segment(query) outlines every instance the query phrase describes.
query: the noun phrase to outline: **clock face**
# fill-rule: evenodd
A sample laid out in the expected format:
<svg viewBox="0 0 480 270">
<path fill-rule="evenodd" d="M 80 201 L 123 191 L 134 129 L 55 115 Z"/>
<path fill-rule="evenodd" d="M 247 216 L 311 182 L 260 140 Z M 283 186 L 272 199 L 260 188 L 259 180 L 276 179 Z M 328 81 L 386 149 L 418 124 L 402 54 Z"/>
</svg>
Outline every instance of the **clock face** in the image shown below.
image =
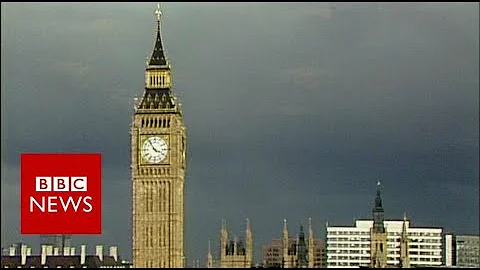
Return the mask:
<svg viewBox="0 0 480 270">
<path fill-rule="evenodd" d="M 142 152 L 143 156 L 147 162 L 152 163 L 159 163 L 165 159 L 167 155 L 168 149 L 166 141 L 160 137 L 156 136 L 152 136 L 154 137 L 150 137 L 143 143 Z"/>
</svg>

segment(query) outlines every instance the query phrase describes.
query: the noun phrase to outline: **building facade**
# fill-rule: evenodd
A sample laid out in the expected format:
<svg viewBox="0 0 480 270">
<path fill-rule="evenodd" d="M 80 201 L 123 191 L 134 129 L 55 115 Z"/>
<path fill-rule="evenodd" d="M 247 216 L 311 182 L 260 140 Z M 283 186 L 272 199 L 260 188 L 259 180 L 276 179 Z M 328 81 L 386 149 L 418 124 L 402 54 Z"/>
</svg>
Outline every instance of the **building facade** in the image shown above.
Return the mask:
<svg viewBox="0 0 480 270">
<path fill-rule="evenodd" d="M 477 268 L 480 267 L 480 235 L 456 235 L 455 240 L 456 267 L 475 267 Z"/>
<path fill-rule="evenodd" d="M 273 239 L 270 243 L 264 246 L 262 250 L 262 266 L 265 268 L 282 268 L 283 258 L 283 239 Z M 325 263 L 324 257 L 325 255 L 324 244 L 323 240 L 318 239 L 314 239 L 314 250 L 313 252 L 314 256 L 313 267 L 308 268 L 325 268 Z M 296 244 L 296 238 L 289 238 L 289 242 Z"/>
<path fill-rule="evenodd" d="M 380 268 L 393 267 L 399 267 L 403 268 L 433 266 L 442 266 L 442 228 L 412 228 L 405 215 L 403 220 L 397 220 L 384 221 L 384 211 L 379 181 L 377 185 L 376 195 L 372 212 L 373 216 L 373 220 L 356 220 L 356 227 L 343 227 L 327 226 L 326 244 L 327 262 L 327 268 L 362 267 Z"/>
<path fill-rule="evenodd" d="M 145 70 L 145 90 L 141 99 L 136 100 L 131 128 L 131 161 L 133 210 L 132 217 L 133 233 L 132 231 L 133 261 L 134 267 L 184 267 L 185 263 L 184 250 L 184 206 L 186 155 L 186 131 L 180 106 L 172 91 L 172 72 L 171 67 L 164 53 L 160 29 L 161 7 L 157 6 L 155 13 L 157 17 L 156 39 L 153 52 Z"/>
<path fill-rule="evenodd" d="M 386 220 L 384 224 L 387 237 L 387 243 L 386 247 L 387 257 L 387 267 L 401 267 L 401 251 L 402 233 L 404 225 L 408 238 L 408 254 L 409 264 L 411 267 L 434 266 L 442 266 L 442 228 L 412 228 L 409 221 L 397 220 Z M 370 267 L 371 263 L 371 257 L 370 250 L 371 246 L 370 231 L 373 226 L 374 220 L 357 220 L 354 227 L 345 227 L 327 226 L 327 239 L 326 243 L 327 263 L 327 267 L 331 268 L 338 267 L 342 268 L 347 267 Z"/>
<path fill-rule="evenodd" d="M 219 251 L 220 255 L 219 266 L 222 268 L 251 268 L 253 265 L 253 235 L 250 226 L 249 220 L 247 218 L 246 225 L 245 235 L 244 239 L 238 239 L 237 237 L 229 238 L 226 222 L 225 220 L 222 220 L 222 226 L 220 236 L 220 249 Z M 212 261 L 206 263 L 208 267 L 213 267 L 213 258 L 211 255 L 210 250 L 208 258 Z"/>
<path fill-rule="evenodd" d="M 283 248 L 283 244 L 282 239 L 274 239 L 268 244 L 263 246 L 262 251 L 262 266 L 265 268 L 281 268 L 282 266 L 282 262 L 283 256 L 282 255 Z"/>
<path fill-rule="evenodd" d="M 446 234 L 444 240 L 445 238 L 445 245 L 444 262 L 445 266 L 451 266 L 467 268 L 480 268 L 480 235 L 460 235 Z"/>
<path fill-rule="evenodd" d="M 300 226 L 299 234 L 294 238 L 289 237 L 289 234 L 286 220 L 284 220 L 284 225 L 281 239 L 275 239 L 269 244 L 263 247 L 262 265 L 267 268 L 271 267 L 278 268 L 322 268 L 324 265 L 324 246 L 322 241 L 314 238 L 311 222 L 309 218 L 309 228 L 308 237 L 305 237 L 305 234 L 303 230 L 303 226 Z"/>
</svg>

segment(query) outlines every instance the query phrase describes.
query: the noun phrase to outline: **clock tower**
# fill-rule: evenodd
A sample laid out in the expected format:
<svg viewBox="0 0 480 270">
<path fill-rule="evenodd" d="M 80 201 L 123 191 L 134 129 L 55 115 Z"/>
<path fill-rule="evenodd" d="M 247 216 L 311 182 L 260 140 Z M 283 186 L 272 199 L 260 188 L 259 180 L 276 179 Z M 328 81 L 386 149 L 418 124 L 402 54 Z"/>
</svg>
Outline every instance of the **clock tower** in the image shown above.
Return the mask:
<svg viewBox="0 0 480 270">
<path fill-rule="evenodd" d="M 132 227 L 133 267 L 184 267 L 184 207 L 186 156 L 186 132 L 181 109 L 172 91 L 172 69 L 165 55 L 161 38 L 160 25 L 161 10 L 157 4 L 156 15 L 156 38 L 154 48 L 150 59 L 147 63 L 145 71 L 145 89 L 141 98 L 135 101 L 133 118 L 131 125 L 131 160 L 133 212 L 132 221 Z"/>
</svg>

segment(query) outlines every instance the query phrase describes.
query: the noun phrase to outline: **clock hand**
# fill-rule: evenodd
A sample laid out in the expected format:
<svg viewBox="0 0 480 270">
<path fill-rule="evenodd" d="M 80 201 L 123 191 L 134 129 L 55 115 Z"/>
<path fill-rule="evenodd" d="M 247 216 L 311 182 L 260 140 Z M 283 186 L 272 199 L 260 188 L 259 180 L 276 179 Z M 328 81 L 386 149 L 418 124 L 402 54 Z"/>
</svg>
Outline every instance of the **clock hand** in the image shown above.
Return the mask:
<svg viewBox="0 0 480 270">
<path fill-rule="evenodd" d="M 159 152 L 152 143 L 153 142 L 149 141 L 150 144 L 154 150 L 154 151 L 158 153 Z"/>
</svg>

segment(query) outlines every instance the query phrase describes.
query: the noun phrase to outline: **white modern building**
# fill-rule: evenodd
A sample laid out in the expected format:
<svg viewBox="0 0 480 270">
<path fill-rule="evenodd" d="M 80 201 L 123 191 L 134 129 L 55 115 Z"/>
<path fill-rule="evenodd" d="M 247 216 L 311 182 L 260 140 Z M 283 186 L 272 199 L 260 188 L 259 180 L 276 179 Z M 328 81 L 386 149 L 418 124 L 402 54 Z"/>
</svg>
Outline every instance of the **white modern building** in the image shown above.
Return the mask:
<svg viewBox="0 0 480 270">
<path fill-rule="evenodd" d="M 326 252 L 327 262 L 327 268 L 364 267 L 369 267 L 370 261 L 370 230 L 373 225 L 373 220 L 357 220 L 354 227 L 343 227 L 327 226 Z M 442 228 L 414 228 L 410 227 L 409 221 L 406 219 L 406 229 L 408 237 L 410 267 L 437 266 L 442 266 Z M 400 262 L 400 241 L 404 220 L 395 220 L 389 221 L 385 220 L 384 224 L 387 234 L 387 266 L 398 266 Z"/>
</svg>

